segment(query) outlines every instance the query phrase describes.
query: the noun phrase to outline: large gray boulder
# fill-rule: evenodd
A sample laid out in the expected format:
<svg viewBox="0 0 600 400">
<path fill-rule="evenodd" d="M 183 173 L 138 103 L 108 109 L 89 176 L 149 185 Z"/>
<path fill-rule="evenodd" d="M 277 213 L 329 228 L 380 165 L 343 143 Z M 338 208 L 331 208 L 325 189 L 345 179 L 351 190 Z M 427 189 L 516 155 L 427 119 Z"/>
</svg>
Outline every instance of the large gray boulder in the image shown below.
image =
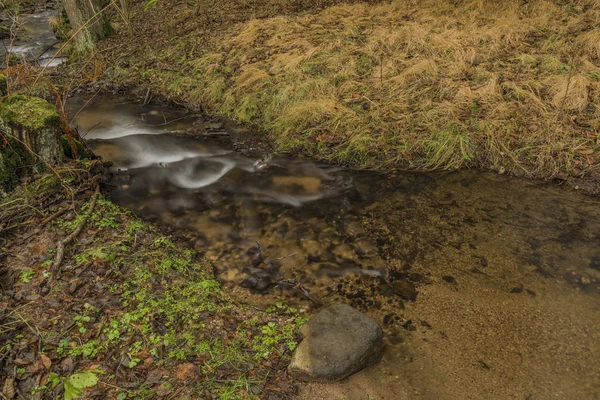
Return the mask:
<svg viewBox="0 0 600 400">
<path fill-rule="evenodd" d="M 378 361 L 383 353 L 383 333 L 381 327 L 371 318 L 347 305 L 342 304 L 328 307 L 321 311 L 302 327 L 301 332 L 303 339 L 295 351 L 288 369 L 289 373 L 297 379 L 307 381 L 335 381 L 343 379 Z"/>
</svg>

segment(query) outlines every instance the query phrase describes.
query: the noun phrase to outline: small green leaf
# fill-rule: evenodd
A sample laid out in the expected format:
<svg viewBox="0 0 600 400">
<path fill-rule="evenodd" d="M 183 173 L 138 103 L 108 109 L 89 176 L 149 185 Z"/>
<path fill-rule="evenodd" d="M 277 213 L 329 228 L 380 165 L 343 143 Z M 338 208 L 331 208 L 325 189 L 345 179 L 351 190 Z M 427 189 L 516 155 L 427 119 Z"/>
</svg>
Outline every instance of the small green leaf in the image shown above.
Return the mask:
<svg viewBox="0 0 600 400">
<path fill-rule="evenodd" d="M 84 389 L 97 385 L 98 379 L 94 371 L 88 371 L 84 372 L 78 373 L 69 377 L 69 379 L 64 381 L 65 395 L 65 400 L 72 400 L 77 398 L 83 394 Z"/>
<path fill-rule="evenodd" d="M 83 392 L 83 389 L 79 388 L 77 388 L 70 383 L 70 380 L 65 379 L 64 381 L 63 379 L 64 395 L 64 399 L 67 400 L 74 400 L 80 397 Z"/>
</svg>

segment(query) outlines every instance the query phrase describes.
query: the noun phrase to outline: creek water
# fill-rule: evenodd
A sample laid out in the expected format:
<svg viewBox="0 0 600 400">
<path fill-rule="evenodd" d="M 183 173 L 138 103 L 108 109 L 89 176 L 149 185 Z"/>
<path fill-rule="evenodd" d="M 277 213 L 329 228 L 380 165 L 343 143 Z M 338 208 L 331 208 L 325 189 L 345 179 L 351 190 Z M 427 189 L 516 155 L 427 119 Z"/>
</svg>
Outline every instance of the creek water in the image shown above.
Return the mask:
<svg viewBox="0 0 600 400">
<path fill-rule="evenodd" d="M 30 62 L 42 67 L 46 66 L 50 67 L 58 65 L 65 61 L 65 57 L 55 56 L 60 48 L 60 42 L 56 37 L 50 26 L 50 22 L 52 18 L 56 18 L 58 14 L 55 10 L 47 10 L 34 14 L 30 14 L 20 15 L 16 23 L 11 23 L 10 20 L 4 21 L 4 25 L 10 27 L 10 32 L 7 38 L 2 39 L 2 43 L 0 46 L 0 56 L 4 57 L 9 53 L 14 54 Z M 12 39 L 10 35 L 15 35 Z"/>
<path fill-rule="evenodd" d="M 324 165 L 286 155 L 270 156 L 239 143 L 240 135 L 224 124 L 207 121 L 182 109 L 140 104 L 120 97 L 99 95 L 88 103 L 88 98 L 73 98 L 71 104 L 75 123 L 94 152 L 114 164 L 111 198 L 141 216 L 185 235 L 213 264 L 218 278 L 236 299 L 261 306 L 282 300 L 307 310 L 335 302 L 346 302 L 376 318 L 384 326 L 389 347 L 382 363 L 338 386 L 307 385 L 304 389 L 306 398 L 352 398 L 395 398 L 399 394 L 429 398 L 502 398 L 532 394 L 576 398 L 599 392 L 600 250 L 600 200 L 555 185 L 475 171 L 383 174 Z M 253 137 L 249 131 L 241 134 L 241 142 Z"/>
<path fill-rule="evenodd" d="M 421 266 L 435 275 L 439 263 L 447 273 L 447 263 L 468 260 L 469 272 L 485 275 L 494 265 L 515 277 L 515 286 L 519 287 L 518 275 L 530 274 L 561 279 L 586 291 L 596 292 L 600 268 L 600 200 L 544 183 L 473 171 L 381 174 L 324 165 L 284 155 L 271 156 L 247 149 L 243 152 L 233 150 L 230 136 L 221 123 L 205 122 L 199 116 L 167 107 L 142 105 L 116 96 L 97 96 L 73 120 L 94 153 L 113 163 L 115 172 L 111 196 L 115 200 L 145 217 L 188 234 L 214 263 L 222 281 L 239 282 L 244 275 L 261 274 L 243 284 L 259 292 L 276 285 L 275 273 L 266 275 L 250 267 L 258 244 L 266 261 L 280 258 L 272 267 L 283 273 L 285 279 L 293 279 L 318 290 L 329 280 L 351 275 L 381 278 L 412 279 L 405 272 Z M 70 102 L 74 110 L 88 100 L 84 98 Z M 413 276 L 416 283 L 425 278 Z"/>
</svg>

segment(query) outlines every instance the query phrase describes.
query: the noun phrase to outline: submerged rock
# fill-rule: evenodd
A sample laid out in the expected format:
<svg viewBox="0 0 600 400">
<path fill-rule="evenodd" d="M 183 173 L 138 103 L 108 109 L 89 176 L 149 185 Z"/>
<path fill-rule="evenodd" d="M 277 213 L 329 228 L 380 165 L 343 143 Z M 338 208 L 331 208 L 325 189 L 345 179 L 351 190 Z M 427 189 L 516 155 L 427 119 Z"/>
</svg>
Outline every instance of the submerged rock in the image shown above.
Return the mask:
<svg viewBox="0 0 600 400">
<path fill-rule="evenodd" d="M 415 301 L 418 295 L 418 291 L 416 287 L 413 283 L 404 281 L 394 281 L 392 284 L 392 289 L 395 294 L 401 297 L 406 300 Z"/>
<path fill-rule="evenodd" d="M 342 304 L 328 307 L 317 314 L 300 330 L 304 338 L 296 350 L 288 369 L 291 375 L 298 379 L 308 381 L 334 381 L 343 379 L 378 361 L 383 351 L 383 333 L 381 327 L 371 318 L 347 305 Z"/>
</svg>

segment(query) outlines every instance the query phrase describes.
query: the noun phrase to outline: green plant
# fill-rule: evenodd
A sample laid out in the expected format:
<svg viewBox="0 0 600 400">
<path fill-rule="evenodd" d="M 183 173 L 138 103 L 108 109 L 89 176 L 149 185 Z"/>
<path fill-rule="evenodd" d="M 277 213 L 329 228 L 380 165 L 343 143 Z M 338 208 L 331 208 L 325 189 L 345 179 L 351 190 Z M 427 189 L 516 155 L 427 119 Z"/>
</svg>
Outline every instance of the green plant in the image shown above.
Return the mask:
<svg viewBox="0 0 600 400">
<path fill-rule="evenodd" d="M 31 282 L 31 281 L 36 274 L 36 272 L 32 269 L 27 269 L 20 274 L 19 279 L 22 282 L 27 283 Z"/>
<path fill-rule="evenodd" d="M 78 315 L 74 317 L 74 321 L 77 327 L 79 327 L 79 331 L 80 333 L 84 333 L 88 330 L 85 327 L 85 323 L 89 322 L 92 319 L 90 318 L 91 317 Z"/>
<path fill-rule="evenodd" d="M 267 313 L 273 313 L 292 314 L 296 314 L 297 312 L 296 308 L 291 307 L 283 302 L 284 301 L 279 301 L 274 304 L 275 305 L 268 306 L 266 310 Z"/>
<path fill-rule="evenodd" d="M 143 229 L 144 229 L 145 226 L 143 222 L 137 219 L 134 219 L 129 222 L 128 223 L 126 227 L 126 232 L 130 235 L 135 233 Z"/>
<path fill-rule="evenodd" d="M 128 365 L 129 368 L 133 368 L 138 365 L 138 363 L 142 360 L 138 359 L 140 358 L 132 357 L 129 362 Z"/>
<path fill-rule="evenodd" d="M 122 329 L 121 325 L 119 321 L 115 319 L 110 322 L 108 327 L 103 330 L 104 333 L 109 341 L 111 342 L 121 336 L 121 329 Z"/>
<path fill-rule="evenodd" d="M 277 326 L 274 322 L 269 322 L 261 327 L 261 335 L 256 336 L 253 341 L 252 347 L 256 353 L 254 358 L 261 358 L 268 359 L 279 343 L 283 341 L 291 352 L 297 345 L 295 338 L 295 326 L 291 325 L 285 325 L 282 327 Z"/>
<path fill-rule="evenodd" d="M 84 344 L 77 346 L 70 350 L 69 354 L 74 356 L 78 356 L 80 355 L 87 358 L 91 358 L 97 355 L 101 349 L 97 340 L 92 340 Z"/>
<path fill-rule="evenodd" d="M 98 381 L 97 374 L 101 372 L 94 370 L 90 370 L 72 375 L 68 378 L 62 378 L 64 389 L 64 400 L 73 400 L 79 398 L 83 393 L 86 389 L 97 385 Z"/>
<path fill-rule="evenodd" d="M 51 388 L 53 388 L 57 386 L 60 382 L 60 379 L 59 375 L 53 372 L 51 372 L 48 377 L 48 381 L 46 381 L 50 384 Z"/>
<path fill-rule="evenodd" d="M 153 245 L 156 247 L 165 247 L 171 249 L 175 247 L 173 243 L 167 238 L 163 236 L 164 237 L 159 237 L 154 240 Z"/>
<path fill-rule="evenodd" d="M 59 341 L 56 351 L 59 356 L 63 356 L 65 354 L 65 350 L 69 345 L 69 341 L 65 338 L 64 338 Z"/>
</svg>

